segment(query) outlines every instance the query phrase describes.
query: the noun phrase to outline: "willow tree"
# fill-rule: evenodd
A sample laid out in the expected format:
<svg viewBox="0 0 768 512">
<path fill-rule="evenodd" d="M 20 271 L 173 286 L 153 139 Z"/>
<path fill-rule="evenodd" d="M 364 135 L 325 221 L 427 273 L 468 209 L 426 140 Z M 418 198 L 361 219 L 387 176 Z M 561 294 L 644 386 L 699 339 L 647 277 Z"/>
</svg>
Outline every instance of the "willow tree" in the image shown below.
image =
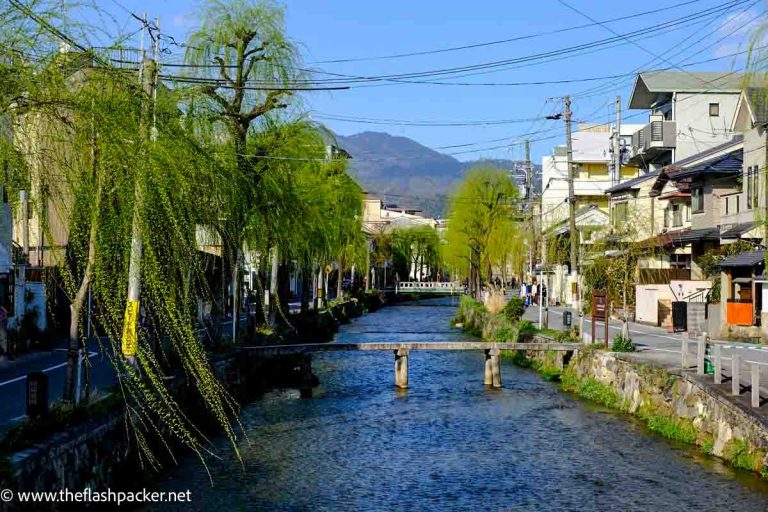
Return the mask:
<svg viewBox="0 0 768 512">
<path fill-rule="evenodd" d="M 417 226 L 408 228 L 400 228 L 392 231 L 393 263 L 398 270 L 403 270 L 403 276 L 407 278 L 412 274 L 416 280 L 422 280 L 424 266 L 433 271 L 439 271 L 441 263 L 441 254 L 440 241 L 437 231 L 429 226 Z"/>
<path fill-rule="evenodd" d="M 468 279 L 471 294 L 478 297 L 480 293 L 483 276 L 490 281 L 494 264 L 493 255 L 499 242 L 499 237 L 507 231 L 513 229 L 517 214 L 519 191 L 510 178 L 509 173 L 492 166 L 480 165 L 469 170 L 449 201 L 449 218 L 445 250 L 446 260 Z"/>
<path fill-rule="evenodd" d="M 194 118 L 207 125 L 207 131 L 223 152 L 219 163 L 224 173 L 212 186 L 211 195 L 216 198 L 221 215 L 214 225 L 220 236 L 229 267 L 233 318 L 233 339 L 237 336 L 241 294 L 240 285 L 243 263 L 243 247 L 251 217 L 259 206 L 260 185 L 270 165 L 259 165 L 259 156 L 249 144 L 249 134 L 263 126 L 264 119 L 289 106 L 291 84 L 295 81 L 299 59 L 296 46 L 285 36 L 284 8 L 272 0 L 208 0 L 200 13 L 201 25 L 187 40 L 185 62 L 190 70 L 189 82 L 197 85 L 188 106 Z"/>
<path fill-rule="evenodd" d="M 206 290 L 198 262 L 195 228 L 216 216 L 199 198 L 206 192 L 201 186 L 214 168 L 207 152 L 195 144 L 194 138 L 183 130 L 175 100 L 170 94 L 157 95 L 157 142 L 150 144 L 140 135 L 148 101 L 134 73 L 93 64 L 100 61 L 91 54 L 50 52 L 45 58 L 37 48 L 30 80 L 23 84 L 23 100 L 3 105 L 9 135 L 0 146 L 0 163 L 6 171 L 1 178 L 10 194 L 32 187 L 34 208 L 49 233 L 53 211 L 67 232 L 66 249 L 52 253 L 61 279 L 60 285 L 70 299 L 70 342 L 77 348 L 87 348 L 81 316 L 86 291 L 90 288 L 96 308 L 96 328 L 105 333 L 112 349 L 104 351 L 112 360 L 126 404 L 126 419 L 147 463 L 157 465 L 157 454 L 147 449 L 147 435 L 168 432 L 202 457 L 210 450 L 205 440 L 169 392 L 162 376 L 170 369 L 164 361 L 177 359 L 190 382 L 233 443 L 236 435 L 231 425 L 238 407 L 215 378 L 202 345 L 192 330 L 191 302 Z M 130 241 L 137 182 L 145 192 L 139 206 L 144 252 L 141 272 L 143 305 L 151 327 L 161 328 L 168 338 L 168 350 L 159 352 L 147 328 L 139 331 L 136 366 L 130 366 L 119 356 L 125 296 L 127 291 Z M 64 396 L 72 395 L 72 369 Z M 183 294 L 185 282 L 199 293 Z"/>
</svg>

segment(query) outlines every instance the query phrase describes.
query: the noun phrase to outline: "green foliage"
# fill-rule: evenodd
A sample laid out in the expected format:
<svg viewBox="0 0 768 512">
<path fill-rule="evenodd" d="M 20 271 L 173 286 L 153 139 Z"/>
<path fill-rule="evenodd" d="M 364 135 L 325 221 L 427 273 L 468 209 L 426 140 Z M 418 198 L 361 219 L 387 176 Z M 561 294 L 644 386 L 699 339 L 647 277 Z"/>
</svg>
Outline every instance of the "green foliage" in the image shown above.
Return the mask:
<svg viewBox="0 0 768 512">
<path fill-rule="evenodd" d="M 729 441 L 724 450 L 724 456 L 729 463 L 734 467 L 751 471 L 761 471 L 763 468 L 763 460 L 765 453 L 760 450 L 752 450 L 744 439 L 737 439 Z"/>
<path fill-rule="evenodd" d="M 440 251 L 440 240 L 436 230 L 428 226 L 419 226 L 417 227 L 395 229 L 388 235 L 392 261 L 394 266 L 394 272 L 398 273 L 403 280 L 412 273 L 418 276 L 418 270 L 425 266 L 435 271 L 439 270 L 443 264 Z M 385 249 L 388 242 L 384 242 Z M 384 255 L 378 255 L 379 259 Z"/>
<path fill-rule="evenodd" d="M 574 339 L 569 331 L 559 331 L 554 335 L 553 341 L 557 343 L 567 343 L 576 341 Z"/>
<path fill-rule="evenodd" d="M 518 331 L 514 329 L 508 328 L 501 328 L 496 331 L 495 336 L 495 341 L 501 343 L 515 343 L 518 338 Z"/>
<path fill-rule="evenodd" d="M 504 307 L 503 314 L 507 316 L 511 321 L 516 322 L 520 320 L 525 312 L 525 301 L 523 298 L 515 296 L 510 299 Z"/>
<path fill-rule="evenodd" d="M 501 350 L 501 356 L 505 358 L 510 359 L 512 363 L 519 367 L 528 368 L 532 367 L 533 364 L 531 360 L 526 356 L 525 351 L 519 350 Z"/>
<path fill-rule="evenodd" d="M 469 170 L 450 201 L 449 212 L 450 221 L 447 232 L 444 253 L 446 264 L 451 268 L 457 269 L 459 276 L 469 278 L 472 284 L 471 289 L 476 292 L 481 278 L 487 278 L 493 266 L 506 268 L 507 262 L 516 268 L 521 266 L 525 253 L 522 244 L 523 238 L 515 221 L 517 212 L 516 205 L 519 195 L 517 187 L 510 178 L 508 172 L 491 166 L 478 166 Z"/>
<path fill-rule="evenodd" d="M 589 377 L 581 379 L 572 371 L 564 371 L 561 376 L 562 389 L 571 392 L 582 398 L 599 403 L 611 408 L 618 408 L 620 404 L 620 400 L 616 391 L 609 386 L 600 382 L 593 378 Z"/>
<path fill-rule="evenodd" d="M 644 418 L 650 430 L 667 438 L 685 443 L 692 444 L 696 444 L 697 434 L 695 428 L 688 422 L 672 418 L 668 416 L 659 414 L 653 414 Z"/>
<path fill-rule="evenodd" d="M 533 334 L 537 332 L 537 329 L 532 321 L 528 320 L 521 320 L 517 322 L 517 328 L 521 334 Z"/>
<path fill-rule="evenodd" d="M 621 334 L 617 334 L 613 339 L 611 346 L 611 352 L 635 352 L 636 348 L 631 338 L 626 338 Z"/>
</svg>

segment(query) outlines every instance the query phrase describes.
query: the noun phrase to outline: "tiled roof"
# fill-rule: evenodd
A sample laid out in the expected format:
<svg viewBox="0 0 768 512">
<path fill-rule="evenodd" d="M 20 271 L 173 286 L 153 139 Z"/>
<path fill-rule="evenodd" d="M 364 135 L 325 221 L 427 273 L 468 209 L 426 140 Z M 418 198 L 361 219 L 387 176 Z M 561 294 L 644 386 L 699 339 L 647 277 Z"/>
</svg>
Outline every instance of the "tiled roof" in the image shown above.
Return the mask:
<svg viewBox="0 0 768 512">
<path fill-rule="evenodd" d="M 765 262 L 765 251 L 751 251 L 745 252 L 732 256 L 724 260 L 720 263 L 720 267 L 724 268 L 743 267 L 754 267 Z"/>
<path fill-rule="evenodd" d="M 741 235 L 749 231 L 755 227 L 755 224 L 752 222 L 746 222 L 732 225 L 731 227 L 721 232 L 721 238 L 740 238 Z"/>
<path fill-rule="evenodd" d="M 719 228 L 715 227 L 710 228 L 694 229 L 682 232 L 678 235 L 672 235 L 671 242 L 673 243 L 684 242 L 682 243 L 701 241 L 716 240 L 720 240 L 720 233 Z"/>
<path fill-rule="evenodd" d="M 638 185 L 646 181 L 659 175 L 659 171 L 655 171 L 629 180 L 614 186 L 606 190 L 606 193 L 610 194 L 616 192 L 633 189 Z"/>
<path fill-rule="evenodd" d="M 686 167 L 691 162 L 698 161 L 709 155 L 716 154 L 726 149 L 731 146 L 735 146 L 743 142 L 743 134 L 735 134 L 732 139 L 724 143 L 703 151 L 681 160 L 676 161 L 672 166 L 676 168 L 681 167 Z"/>
<path fill-rule="evenodd" d="M 710 174 L 733 175 L 741 174 L 743 161 L 743 150 L 738 150 L 719 157 L 714 159 L 682 170 L 669 177 L 676 181 L 687 178 L 690 178 L 696 175 L 708 173 Z"/>
</svg>

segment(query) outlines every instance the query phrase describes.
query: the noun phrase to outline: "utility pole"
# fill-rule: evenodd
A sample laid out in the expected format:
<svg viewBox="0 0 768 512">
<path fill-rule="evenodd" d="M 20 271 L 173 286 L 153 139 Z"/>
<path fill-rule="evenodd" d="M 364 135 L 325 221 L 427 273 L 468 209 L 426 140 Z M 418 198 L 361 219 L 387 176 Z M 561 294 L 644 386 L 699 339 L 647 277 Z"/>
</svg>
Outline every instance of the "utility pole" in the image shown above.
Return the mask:
<svg viewBox="0 0 768 512">
<path fill-rule="evenodd" d="M 527 138 L 525 141 L 525 184 L 526 194 L 525 196 L 527 209 L 533 217 L 532 200 L 532 167 L 530 157 L 530 142 Z M 531 243 L 529 254 L 529 272 L 531 276 L 531 281 L 533 278 L 533 262 L 536 249 L 536 238 L 535 227 L 532 232 Z"/>
<path fill-rule="evenodd" d="M 568 194 L 569 216 L 570 248 L 570 264 L 573 281 L 578 291 L 578 270 L 577 266 L 578 254 L 578 234 L 576 230 L 575 213 L 574 170 L 573 166 L 571 118 L 571 103 L 570 96 L 565 96 L 564 100 L 565 106 L 566 142 L 566 154 L 568 177 Z M 574 305 L 581 316 L 581 310 L 578 298 L 580 294 L 576 293 L 574 296 Z"/>
<path fill-rule="evenodd" d="M 616 118 L 613 136 L 613 162 L 612 185 L 618 184 L 621 180 L 621 140 L 620 136 L 621 124 L 621 96 L 616 96 L 615 105 L 615 110 Z"/>
<path fill-rule="evenodd" d="M 527 138 L 525 141 L 525 155 L 526 189 L 526 201 L 530 204 L 532 197 L 532 167 L 530 157 L 530 142 Z"/>
<path fill-rule="evenodd" d="M 129 365 L 135 365 L 138 342 L 137 327 L 140 309 L 141 271 L 141 261 L 143 253 L 143 245 L 141 235 L 140 217 L 143 198 L 141 187 L 141 180 L 138 176 L 135 183 L 135 197 L 133 211 L 131 244 L 130 249 L 128 294 L 125 313 L 121 348 L 124 357 Z M 139 75 L 142 92 L 146 98 L 155 99 L 156 79 L 156 61 L 146 57 L 143 50 L 144 38 L 144 28 L 142 34 L 142 63 Z M 141 144 L 145 145 L 150 140 L 155 140 L 155 127 L 151 126 L 150 137 L 146 137 L 148 116 L 141 121 Z M 159 37 L 154 40 L 154 58 L 158 56 Z M 147 24 L 145 14 L 144 19 L 145 28 Z M 147 115 L 146 103 L 143 109 Z"/>
</svg>

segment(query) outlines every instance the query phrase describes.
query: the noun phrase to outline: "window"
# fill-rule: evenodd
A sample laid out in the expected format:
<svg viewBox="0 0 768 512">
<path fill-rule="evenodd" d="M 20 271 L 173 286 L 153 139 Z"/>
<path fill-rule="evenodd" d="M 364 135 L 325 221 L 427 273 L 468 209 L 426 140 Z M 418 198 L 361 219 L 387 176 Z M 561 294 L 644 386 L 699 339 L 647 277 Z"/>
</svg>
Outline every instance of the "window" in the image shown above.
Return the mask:
<svg viewBox="0 0 768 512">
<path fill-rule="evenodd" d="M 736 198 L 736 202 L 735 213 L 739 213 L 740 209 L 740 195 L 737 195 Z"/>
<path fill-rule="evenodd" d="M 730 215 L 730 205 L 731 199 L 730 197 L 726 197 L 725 200 L 725 216 Z"/>
<path fill-rule="evenodd" d="M 627 205 L 626 201 L 621 203 L 617 203 L 614 207 L 614 215 L 613 222 L 614 226 L 617 226 L 622 223 L 626 221 L 627 217 Z"/>
<path fill-rule="evenodd" d="M 673 227 L 678 227 L 682 226 L 682 212 L 681 205 L 675 203 L 672 207 L 672 221 Z"/>
<path fill-rule="evenodd" d="M 704 202 L 703 191 L 702 187 L 691 188 L 691 194 L 692 198 L 691 203 L 691 208 L 694 213 L 700 213 L 704 211 Z"/>
<path fill-rule="evenodd" d="M 754 209 L 759 207 L 759 170 L 758 166 L 754 166 L 752 176 L 752 203 Z"/>
<path fill-rule="evenodd" d="M 670 212 L 669 207 L 668 207 L 664 209 L 663 221 L 663 225 L 664 229 L 669 227 L 669 222 Z"/>
<path fill-rule="evenodd" d="M 755 180 L 757 167 L 750 166 L 747 170 L 746 182 L 747 186 L 747 209 L 751 209 L 757 206 L 755 199 L 757 198 L 757 193 Z"/>
<path fill-rule="evenodd" d="M 719 103 L 710 103 L 709 106 L 709 113 L 710 117 L 719 117 L 719 112 L 720 114 L 719 107 Z"/>
</svg>

